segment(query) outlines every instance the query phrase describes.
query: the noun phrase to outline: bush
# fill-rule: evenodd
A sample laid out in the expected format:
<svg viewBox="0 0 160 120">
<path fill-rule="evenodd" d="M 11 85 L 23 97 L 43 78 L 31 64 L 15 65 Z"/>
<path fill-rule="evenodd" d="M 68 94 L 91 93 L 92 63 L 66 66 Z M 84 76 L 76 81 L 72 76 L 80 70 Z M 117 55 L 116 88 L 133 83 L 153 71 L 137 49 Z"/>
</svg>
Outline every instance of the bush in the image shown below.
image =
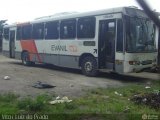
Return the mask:
<svg viewBox="0 0 160 120">
<path fill-rule="evenodd" d="M 16 95 L 12 93 L 8 93 L 6 94 L 1 94 L 0 97 L 0 101 L 3 102 L 11 102 L 17 99 L 18 95 L 17 97 Z"/>
<path fill-rule="evenodd" d="M 19 103 L 17 104 L 18 108 L 24 110 L 32 112 L 35 112 L 42 111 L 45 107 L 46 102 L 50 99 L 48 96 L 38 96 L 36 99 L 26 98 L 17 102 Z"/>
</svg>

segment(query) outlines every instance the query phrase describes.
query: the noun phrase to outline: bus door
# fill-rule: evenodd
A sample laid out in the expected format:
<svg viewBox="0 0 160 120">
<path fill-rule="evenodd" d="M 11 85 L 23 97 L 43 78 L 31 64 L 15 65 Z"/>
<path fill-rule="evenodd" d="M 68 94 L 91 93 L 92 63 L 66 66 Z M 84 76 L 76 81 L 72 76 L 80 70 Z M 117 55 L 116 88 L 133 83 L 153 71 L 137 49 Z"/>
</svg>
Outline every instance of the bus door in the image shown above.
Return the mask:
<svg viewBox="0 0 160 120">
<path fill-rule="evenodd" d="M 98 59 L 99 57 L 99 65 L 100 69 L 105 69 L 114 70 L 115 58 L 115 45 L 116 25 L 115 26 L 116 22 L 115 19 L 112 19 L 108 20 L 100 20 L 99 23 L 99 45 L 98 47 L 99 55 Z"/>
<path fill-rule="evenodd" d="M 14 58 L 15 56 L 15 30 L 10 30 L 9 36 L 10 34 L 9 41 L 9 46 L 10 58 Z"/>
</svg>

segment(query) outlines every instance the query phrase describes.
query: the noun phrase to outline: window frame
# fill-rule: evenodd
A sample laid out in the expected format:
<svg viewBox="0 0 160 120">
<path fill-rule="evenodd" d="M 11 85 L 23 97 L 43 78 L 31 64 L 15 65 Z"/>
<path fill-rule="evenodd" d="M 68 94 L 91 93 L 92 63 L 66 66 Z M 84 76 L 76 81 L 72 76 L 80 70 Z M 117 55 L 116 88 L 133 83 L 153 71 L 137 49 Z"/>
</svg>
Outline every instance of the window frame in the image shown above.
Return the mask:
<svg viewBox="0 0 160 120">
<path fill-rule="evenodd" d="M 59 24 L 59 21 L 48 21 L 48 22 L 45 22 L 45 26 L 44 26 L 44 38 L 45 40 L 56 40 L 60 38 L 60 24 Z M 53 32 L 56 31 L 57 33 L 55 33 L 55 34 L 54 33 L 52 34 L 52 38 L 50 37 L 50 38 L 49 37 L 48 38 L 45 37 L 48 35 L 48 30 L 47 27 L 46 27 L 48 24 L 52 24 L 52 28 L 55 27 L 57 23 L 57 31 L 56 31 L 56 28 L 54 28 Z M 51 29 L 51 28 L 48 28 Z M 47 31 L 47 34 L 46 34 Z M 53 35 L 54 34 L 54 36 Z M 53 24 L 54 24 L 54 25 Z M 50 26 L 50 25 L 49 26 Z M 56 34 L 56 35 L 55 35 Z M 55 37 L 56 36 L 56 37 Z"/>
<path fill-rule="evenodd" d="M 17 26 L 16 31 L 16 41 L 18 41 L 22 40 L 22 26 Z"/>
<path fill-rule="evenodd" d="M 123 19 L 117 19 L 117 39 L 116 39 L 116 52 L 124 52 L 124 31 L 125 29 L 124 29 L 124 22 L 123 22 Z M 121 44 L 121 48 L 117 48 L 119 44 Z M 120 43 L 118 41 L 119 38 L 121 38 L 121 42 Z M 118 22 L 120 21 L 121 22 L 121 27 L 119 26 L 120 25 Z M 121 32 L 120 33 L 118 29 L 120 29 Z M 118 34 L 121 34 L 121 35 L 118 35 Z M 121 37 L 118 36 L 121 36 Z M 120 28 L 119 28 L 120 27 Z M 122 35 L 122 36 L 121 35 Z"/>
<path fill-rule="evenodd" d="M 4 28 L 3 31 L 3 39 L 6 39 L 4 40 L 9 41 L 9 30 L 10 32 L 9 27 L 6 28 Z M 5 34 L 5 30 L 7 30 L 8 34 Z M 6 38 L 6 36 L 7 36 L 7 37 Z"/>
<path fill-rule="evenodd" d="M 78 18 L 77 25 L 77 39 L 94 39 L 96 34 L 96 17 L 94 16 L 86 16 L 88 17 L 84 17 Z M 89 23 L 93 22 L 92 25 L 93 25 L 91 29 L 89 30 L 92 30 L 93 28 L 92 34 L 90 31 L 91 35 L 90 34 L 82 35 L 81 36 L 82 32 L 81 33 L 80 35 L 80 28 L 79 30 L 80 26 L 80 23 L 86 23 L 83 25 L 88 25 L 87 22 Z M 87 19 L 90 19 L 90 22 L 89 20 L 86 22 Z M 84 30 L 83 34 L 86 33 Z M 91 25 L 90 26 L 91 28 Z"/>
<path fill-rule="evenodd" d="M 73 39 L 71 40 L 78 38 L 76 36 L 77 26 L 77 22 L 76 18 L 74 18 L 72 19 L 61 20 L 60 23 L 60 39 L 62 40 L 66 39 L 64 40 L 68 40 Z M 75 25 L 71 27 L 73 27 L 73 30 L 68 32 L 72 33 L 74 34 L 70 37 L 69 35 L 68 37 L 69 33 L 68 33 L 66 37 L 64 35 L 64 30 L 63 33 L 63 37 L 62 34 L 62 27 L 64 29 L 65 24 L 68 22 L 71 21 L 73 22 L 71 23 Z"/>
<path fill-rule="evenodd" d="M 24 40 L 31 40 L 32 38 L 32 24 L 27 24 L 29 25 L 25 25 L 21 26 L 21 39 Z M 29 30 L 27 30 L 29 33 L 30 34 L 26 35 L 26 31 L 25 31 L 27 26 L 28 27 L 30 27 Z M 27 29 L 28 29 L 29 28 L 27 28 Z M 24 33 L 25 33 L 25 34 L 24 35 Z M 27 36 L 27 37 L 26 38 L 26 36 Z"/>
<path fill-rule="evenodd" d="M 44 31 L 45 25 L 44 22 L 41 22 L 41 23 L 34 23 L 32 24 L 32 35 L 31 35 L 32 37 L 31 38 L 35 40 L 44 40 L 45 34 L 44 33 L 46 32 Z M 38 28 L 41 28 L 42 29 L 42 32 L 40 36 L 38 36 L 39 33 L 37 32 L 38 29 L 37 29 L 37 25 L 38 25 Z M 41 25 L 41 26 L 40 26 Z M 37 29 L 37 30 L 36 29 Z"/>
</svg>

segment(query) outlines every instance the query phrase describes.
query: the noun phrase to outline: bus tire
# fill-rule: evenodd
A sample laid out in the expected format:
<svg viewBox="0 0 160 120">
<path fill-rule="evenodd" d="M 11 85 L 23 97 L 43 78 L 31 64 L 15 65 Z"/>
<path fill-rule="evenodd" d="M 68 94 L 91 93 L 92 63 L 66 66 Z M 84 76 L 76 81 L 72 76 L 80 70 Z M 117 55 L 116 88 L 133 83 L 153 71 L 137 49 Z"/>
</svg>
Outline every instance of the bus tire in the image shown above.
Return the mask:
<svg viewBox="0 0 160 120">
<path fill-rule="evenodd" d="M 22 55 L 21 60 L 22 58 L 22 64 L 26 66 L 29 66 L 34 65 L 34 62 L 29 61 L 29 53 L 27 52 L 23 52 Z"/>
<path fill-rule="evenodd" d="M 82 73 L 87 76 L 93 77 L 97 75 L 98 73 L 97 66 L 97 62 L 95 58 L 91 56 L 87 56 L 89 57 L 85 57 L 82 61 L 81 67 L 82 69 Z"/>
</svg>

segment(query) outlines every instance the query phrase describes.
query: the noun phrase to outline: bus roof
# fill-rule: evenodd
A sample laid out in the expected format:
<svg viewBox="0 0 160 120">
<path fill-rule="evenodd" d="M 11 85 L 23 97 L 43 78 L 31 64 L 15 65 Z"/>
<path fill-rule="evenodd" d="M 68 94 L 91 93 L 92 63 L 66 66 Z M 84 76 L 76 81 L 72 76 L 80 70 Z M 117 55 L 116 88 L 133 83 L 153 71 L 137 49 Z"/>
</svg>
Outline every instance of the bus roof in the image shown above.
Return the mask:
<svg viewBox="0 0 160 120">
<path fill-rule="evenodd" d="M 74 13 L 67 13 L 67 12 L 59 14 L 52 15 L 38 18 L 30 22 L 20 23 L 13 24 L 11 25 L 7 25 L 3 27 L 13 27 L 25 24 L 27 23 L 28 24 L 37 23 L 51 21 L 62 20 L 67 19 L 78 18 L 90 16 L 95 16 L 104 15 L 118 13 L 122 13 L 129 16 L 137 17 L 148 18 L 146 14 L 145 14 L 143 10 L 139 9 L 136 7 L 120 7 L 116 8 L 113 8 L 100 10 L 88 12 L 82 13 L 72 12 Z"/>
</svg>

